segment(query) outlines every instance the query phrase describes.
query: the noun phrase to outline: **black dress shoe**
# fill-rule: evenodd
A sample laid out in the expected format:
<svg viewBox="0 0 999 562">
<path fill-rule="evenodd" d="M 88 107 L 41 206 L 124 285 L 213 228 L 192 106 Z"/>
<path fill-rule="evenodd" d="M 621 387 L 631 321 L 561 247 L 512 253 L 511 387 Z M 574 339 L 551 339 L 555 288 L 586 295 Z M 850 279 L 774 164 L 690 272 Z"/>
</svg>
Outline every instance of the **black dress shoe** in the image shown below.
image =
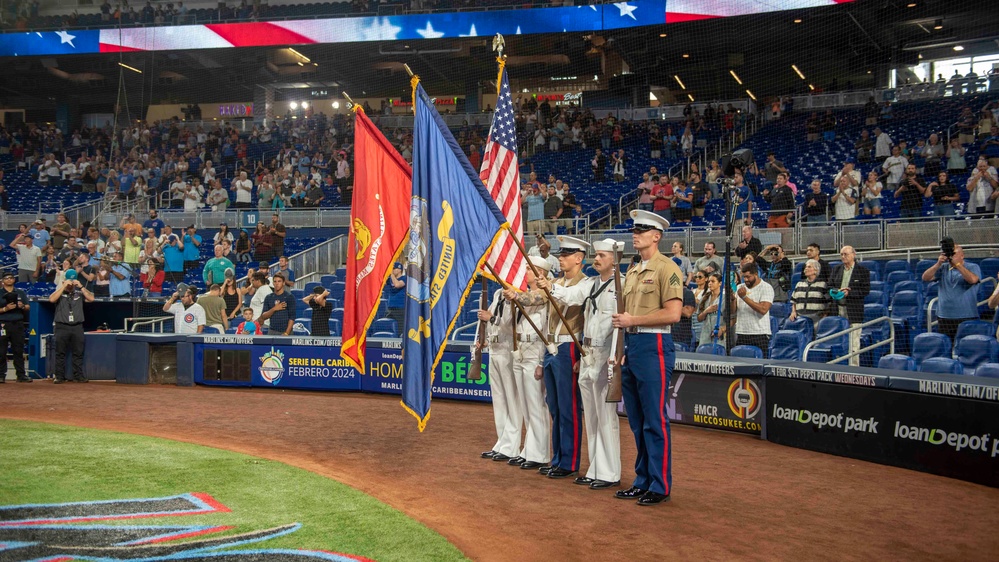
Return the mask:
<svg viewBox="0 0 999 562">
<path fill-rule="evenodd" d="M 88 383 L 89 381 L 89 379 L 80 377 L 82 378 L 76 378 L 74 382 L 81 383 Z"/>
<path fill-rule="evenodd" d="M 576 474 L 576 471 L 565 469 L 558 467 L 554 467 L 547 474 L 548 478 L 559 479 L 568 477 Z"/>
<path fill-rule="evenodd" d="M 543 464 L 539 462 L 531 461 L 524 461 L 519 467 L 524 470 L 529 470 L 536 469 L 543 466 Z"/>
<path fill-rule="evenodd" d="M 519 456 L 512 458 L 507 461 L 509 465 L 514 466 L 519 466 L 527 460 L 522 457 Z"/>
<path fill-rule="evenodd" d="M 496 456 L 497 452 L 491 450 L 481 453 L 480 457 L 484 459 L 492 459 L 495 454 Z"/>
<path fill-rule="evenodd" d="M 589 485 L 590 489 L 603 489 L 619 485 L 620 481 L 611 482 L 595 479 Z"/>
<path fill-rule="evenodd" d="M 26 377 L 22 378 L 17 379 L 17 382 L 22 383 L 32 383 L 33 381 L 33 379 Z"/>
<path fill-rule="evenodd" d="M 53 384 L 62 384 L 68 382 L 66 379 L 55 379 L 53 382 Z"/>
<path fill-rule="evenodd" d="M 542 475 L 546 476 L 555 468 L 549 465 L 544 465 L 539 468 L 538 467 L 538 472 Z"/>
<path fill-rule="evenodd" d="M 650 491 L 648 491 L 637 500 L 637 504 L 641 506 L 649 506 L 658 504 L 666 501 L 670 501 L 670 496 Z"/>
<path fill-rule="evenodd" d="M 636 499 L 642 497 L 647 491 L 637 487 L 632 486 L 632 487 L 626 490 L 620 490 L 615 493 L 615 497 L 619 499 Z"/>
<path fill-rule="evenodd" d="M 574 484 L 581 485 L 587 485 L 591 484 L 595 480 L 590 478 L 581 476 L 574 479 Z"/>
<path fill-rule="evenodd" d="M 492 458 L 493 461 L 498 462 L 507 461 L 512 457 L 496 452 Z"/>
</svg>

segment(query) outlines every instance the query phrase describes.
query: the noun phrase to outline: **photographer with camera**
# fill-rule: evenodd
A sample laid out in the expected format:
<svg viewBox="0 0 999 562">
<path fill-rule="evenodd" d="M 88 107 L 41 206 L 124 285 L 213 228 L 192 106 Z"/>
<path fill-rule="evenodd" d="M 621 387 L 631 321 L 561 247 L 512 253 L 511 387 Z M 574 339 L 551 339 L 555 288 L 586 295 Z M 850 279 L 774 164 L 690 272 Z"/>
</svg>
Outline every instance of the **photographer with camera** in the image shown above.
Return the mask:
<svg viewBox="0 0 999 562">
<path fill-rule="evenodd" d="M 971 263 L 966 263 L 963 248 L 948 237 L 941 240 L 941 253 L 936 263 L 922 274 L 922 282 L 939 281 L 938 313 L 939 331 L 954 340 L 960 323 L 967 320 L 978 320 L 977 286 L 981 278 L 981 271 L 978 265 Z"/>
<path fill-rule="evenodd" d="M 114 299 L 119 298 L 125 298 L 127 299 L 131 297 L 132 276 L 132 270 L 131 266 L 123 261 L 123 255 L 121 251 L 116 251 L 112 256 L 111 262 L 107 262 L 109 267 L 109 287 L 110 297 Z"/>
<path fill-rule="evenodd" d="M 10 270 L 4 272 L 0 289 L 0 348 L 4 356 L 3 363 L 0 367 L 0 383 L 5 382 L 7 369 L 6 352 L 9 344 L 11 349 L 17 382 L 31 383 L 32 379 L 26 375 L 24 363 L 25 341 L 25 324 L 30 306 L 28 298 L 24 291 L 13 287 L 17 276 Z"/>
<path fill-rule="evenodd" d="M 68 270 L 65 275 L 66 281 L 58 286 L 49 298 L 49 302 L 55 304 L 54 321 L 55 355 L 55 384 L 61 384 L 72 380 L 83 383 L 88 382 L 83 373 L 83 360 L 85 345 L 85 338 L 83 326 L 84 318 L 83 302 L 94 302 L 94 295 L 79 282 L 75 270 Z M 72 378 L 66 379 L 66 351 L 72 352 Z"/>
<path fill-rule="evenodd" d="M 774 291 L 773 302 L 785 302 L 791 289 L 791 280 L 793 272 L 793 264 L 786 256 L 782 247 L 778 244 L 766 246 L 757 258 L 757 262 L 762 278 L 771 285 Z"/>
<path fill-rule="evenodd" d="M 159 250 L 162 254 L 164 259 L 164 271 L 167 280 L 173 283 L 178 283 L 183 280 L 185 271 L 185 265 L 184 254 L 185 244 L 176 234 L 170 233 L 162 243 Z"/>
</svg>

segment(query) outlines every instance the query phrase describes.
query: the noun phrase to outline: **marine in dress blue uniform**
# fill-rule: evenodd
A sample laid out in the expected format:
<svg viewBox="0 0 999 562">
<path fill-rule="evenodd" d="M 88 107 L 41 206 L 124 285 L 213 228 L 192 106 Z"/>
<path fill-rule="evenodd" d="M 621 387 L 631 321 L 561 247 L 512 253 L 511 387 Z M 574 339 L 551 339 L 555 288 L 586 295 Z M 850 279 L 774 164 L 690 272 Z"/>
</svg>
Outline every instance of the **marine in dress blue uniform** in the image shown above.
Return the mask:
<svg viewBox="0 0 999 562">
<path fill-rule="evenodd" d="M 626 330 L 626 350 L 621 372 L 622 393 L 631 429 L 635 436 L 637 453 L 635 464 L 636 477 L 631 488 L 616 492 L 616 498 L 637 500 L 639 506 L 652 506 L 669 499 L 672 489 L 672 469 L 670 425 L 666 409 L 667 397 L 675 356 L 670 326 L 679 321 L 683 302 L 683 276 L 679 266 L 658 251 L 659 242 L 669 225 L 668 221 L 651 212 L 636 210 L 631 213 L 633 220 L 633 244 L 641 260 L 630 268 L 626 274 L 622 291 L 626 312 L 613 315 L 613 326 Z"/>
</svg>

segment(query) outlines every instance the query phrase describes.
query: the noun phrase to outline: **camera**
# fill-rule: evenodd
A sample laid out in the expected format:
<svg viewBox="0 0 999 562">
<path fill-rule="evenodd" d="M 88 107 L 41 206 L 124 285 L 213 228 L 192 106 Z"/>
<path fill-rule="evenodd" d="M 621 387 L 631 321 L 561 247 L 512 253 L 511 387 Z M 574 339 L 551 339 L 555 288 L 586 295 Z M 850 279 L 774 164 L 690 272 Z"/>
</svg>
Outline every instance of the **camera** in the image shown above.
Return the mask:
<svg viewBox="0 0 999 562">
<path fill-rule="evenodd" d="M 954 240 L 950 237 L 945 237 L 940 241 L 941 252 L 949 259 L 953 258 L 955 251 L 955 244 Z"/>
</svg>

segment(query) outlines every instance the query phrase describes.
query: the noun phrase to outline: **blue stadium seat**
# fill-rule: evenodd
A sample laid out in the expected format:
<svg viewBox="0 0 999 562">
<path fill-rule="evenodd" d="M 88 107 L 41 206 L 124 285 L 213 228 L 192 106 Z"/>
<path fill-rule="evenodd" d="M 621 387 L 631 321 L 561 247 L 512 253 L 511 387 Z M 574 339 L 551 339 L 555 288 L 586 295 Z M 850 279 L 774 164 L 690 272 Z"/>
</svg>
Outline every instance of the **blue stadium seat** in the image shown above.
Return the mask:
<svg viewBox="0 0 999 562">
<path fill-rule="evenodd" d="M 975 376 L 991 378 L 999 378 L 999 363 L 984 363 L 977 368 L 975 372 Z"/>
<path fill-rule="evenodd" d="M 952 343 L 949 337 L 945 334 L 929 332 L 920 334 L 915 337 L 912 349 L 912 356 L 918 368 L 924 360 L 937 357 L 952 357 Z"/>
<path fill-rule="evenodd" d="M 901 371 L 916 371 L 915 361 L 910 356 L 895 354 L 889 354 L 880 358 L 878 364 L 878 368 L 883 369 L 887 369 Z"/>
<path fill-rule="evenodd" d="M 888 273 L 885 279 L 886 286 L 892 287 L 898 282 L 914 280 L 913 274 L 907 270 L 896 270 Z"/>
<path fill-rule="evenodd" d="M 907 281 L 901 281 L 892 286 L 891 293 L 893 295 L 902 291 L 913 291 L 918 294 L 921 302 L 926 302 L 923 298 L 924 292 L 924 284 L 920 281 L 911 280 Z"/>
<path fill-rule="evenodd" d="M 849 334 L 843 334 L 835 339 L 817 344 L 810 349 L 805 361 L 820 362 L 828 362 L 837 357 L 843 356 L 849 352 Z M 838 316 L 829 316 L 821 319 L 815 327 L 815 340 L 833 335 L 849 328 L 849 321 L 845 318 Z"/>
<path fill-rule="evenodd" d="M 688 346 L 687 346 L 682 343 L 678 342 L 674 342 L 674 351 L 677 352 L 687 352 L 688 350 Z"/>
<path fill-rule="evenodd" d="M 910 263 L 906 260 L 901 260 L 898 259 L 894 260 L 888 260 L 884 265 L 884 274 L 889 277 L 892 272 L 901 271 L 906 272 L 910 272 Z"/>
<path fill-rule="evenodd" d="M 312 293 L 315 288 L 318 287 L 322 287 L 321 283 L 317 282 L 308 282 L 310 283 L 306 283 L 303 289 L 304 290 L 306 294 L 311 293 Z"/>
<path fill-rule="evenodd" d="M 370 335 L 370 337 L 377 338 L 396 338 L 399 336 L 392 332 L 375 332 Z M 462 333 L 464 334 L 459 334 L 458 341 L 462 340 L 464 335 L 469 335 L 473 337 L 468 341 L 472 341 L 474 338 L 474 334 L 466 334 Z"/>
<path fill-rule="evenodd" d="M 999 343 L 994 336 L 970 335 L 958 340 L 954 353 L 957 359 L 961 363 L 968 374 L 974 374 L 977 368 L 982 364 L 999 362 Z"/>
<path fill-rule="evenodd" d="M 784 323 L 783 330 L 799 331 L 806 335 L 807 341 L 811 342 L 814 338 L 814 328 L 812 320 L 809 318 L 799 316 L 794 320 L 789 320 Z"/>
<path fill-rule="evenodd" d="M 790 304 L 786 303 L 780 303 L 776 302 L 773 303 L 769 312 L 771 316 L 777 318 L 778 321 L 781 322 L 788 318 L 791 308 Z"/>
<path fill-rule="evenodd" d="M 981 301 L 987 301 L 995 290 L 996 285 L 995 281 L 989 280 L 983 280 L 978 284 L 977 289 L 978 295 L 977 299 L 981 303 L 978 308 L 980 317 L 989 313 L 990 309 L 987 303 Z"/>
<path fill-rule="evenodd" d="M 331 336 L 335 336 L 338 337 L 342 335 L 342 321 L 330 317 L 328 324 Z"/>
<path fill-rule="evenodd" d="M 344 282 L 336 282 L 331 284 L 329 288 L 331 294 L 334 298 L 343 299 L 344 297 L 346 285 Z"/>
<path fill-rule="evenodd" d="M 920 372 L 944 374 L 965 374 L 961 362 L 954 359 L 948 358 L 937 357 L 935 358 L 930 358 L 923 362 L 918 369 Z"/>
<path fill-rule="evenodd" d="M 332 284 L 338 280 L 335 275 L 324 275 L 320 277 L 320 282 L 323 287 L 329 288 Z"/>
<path fill-rule="evenodd" d="M 999 278 L 999 258 L 985 258 L 979 265 L 983 278 L 993 277 L 994 278 Z"/>
<path fill-rule="evenodd" d="M 211 326 L 205 326 L 203 329 L 203 334 L 222 334 L 222 332 L 218 330 L 219 329 Z"/>
<path fill-rule="evenodd" d="M 959 326 L 955 338 L 955 344 L 967 336 L 974 335 L 990 336 L 994 337 L 996 330 L 990 322 L 979 320 L 963 321 Z"/>
<path fill-rule="evenodd" d="M 907 326 L 921 327 L 923 320 L 923 313 L 920 294 L 913 291 L 903 291 L 893 295 L 890 310 L 892 319 L 905 322 Z"/>
<path fill-rule="evenodd" d="M 934 266 L 937 262 L 937 260 L 931 260 L 925 259 L 919 261 L 916 265 L 914 270 L 914 274 L 917 279 L 921 279 L 924 272 Z"/>
<path fill-rule="evenodd" d="M 342 308 L 335 308 L 331 310 L 330 320 L 336 320 L 338 324 L 342 325 L 343 321 L 344 309 Z"/>
<path fill-rule="evenodd" d="M 876 290 L 871 290 L 865 298 L 865 306 L 868 304 L 872 304 L 881 305 L 887 307 L 888 301 L 887 296 L 882 291 Z"/>
<path fill-rule="evenodd" d="M 736 357 L 740 357 L 758 359 L 762 359 L 763 355 L 762 350 L 756 346 L 746 345 L 739 345 L 732 348 L 729 356 Z"/>
<path fill-rule="evenodd" d="M 712 355 L 725 356 L 726 352 L 725 347 L 720 344 L 713 343 L 699 345 L 696 349 L 696 353 L 701 354 L 708 354 Z"/>
<path fill-rule="evenodd" d="M 770 358 L 786 360 L 801 361 L 803 352 L 805 347 L 809 341 L 803 333 L 799 331 L 787 330 L 779 330 L 772 340 Z"/>
<path fill-rule="evenodd" d="M 391 333 L 393 337 L 399 337 L 399 328 L 395 319 L 387 318 L 380 318 L 375 320 L 374 320 L 369 328 L 369 332 L 384 332 Z"/>
</svg>

